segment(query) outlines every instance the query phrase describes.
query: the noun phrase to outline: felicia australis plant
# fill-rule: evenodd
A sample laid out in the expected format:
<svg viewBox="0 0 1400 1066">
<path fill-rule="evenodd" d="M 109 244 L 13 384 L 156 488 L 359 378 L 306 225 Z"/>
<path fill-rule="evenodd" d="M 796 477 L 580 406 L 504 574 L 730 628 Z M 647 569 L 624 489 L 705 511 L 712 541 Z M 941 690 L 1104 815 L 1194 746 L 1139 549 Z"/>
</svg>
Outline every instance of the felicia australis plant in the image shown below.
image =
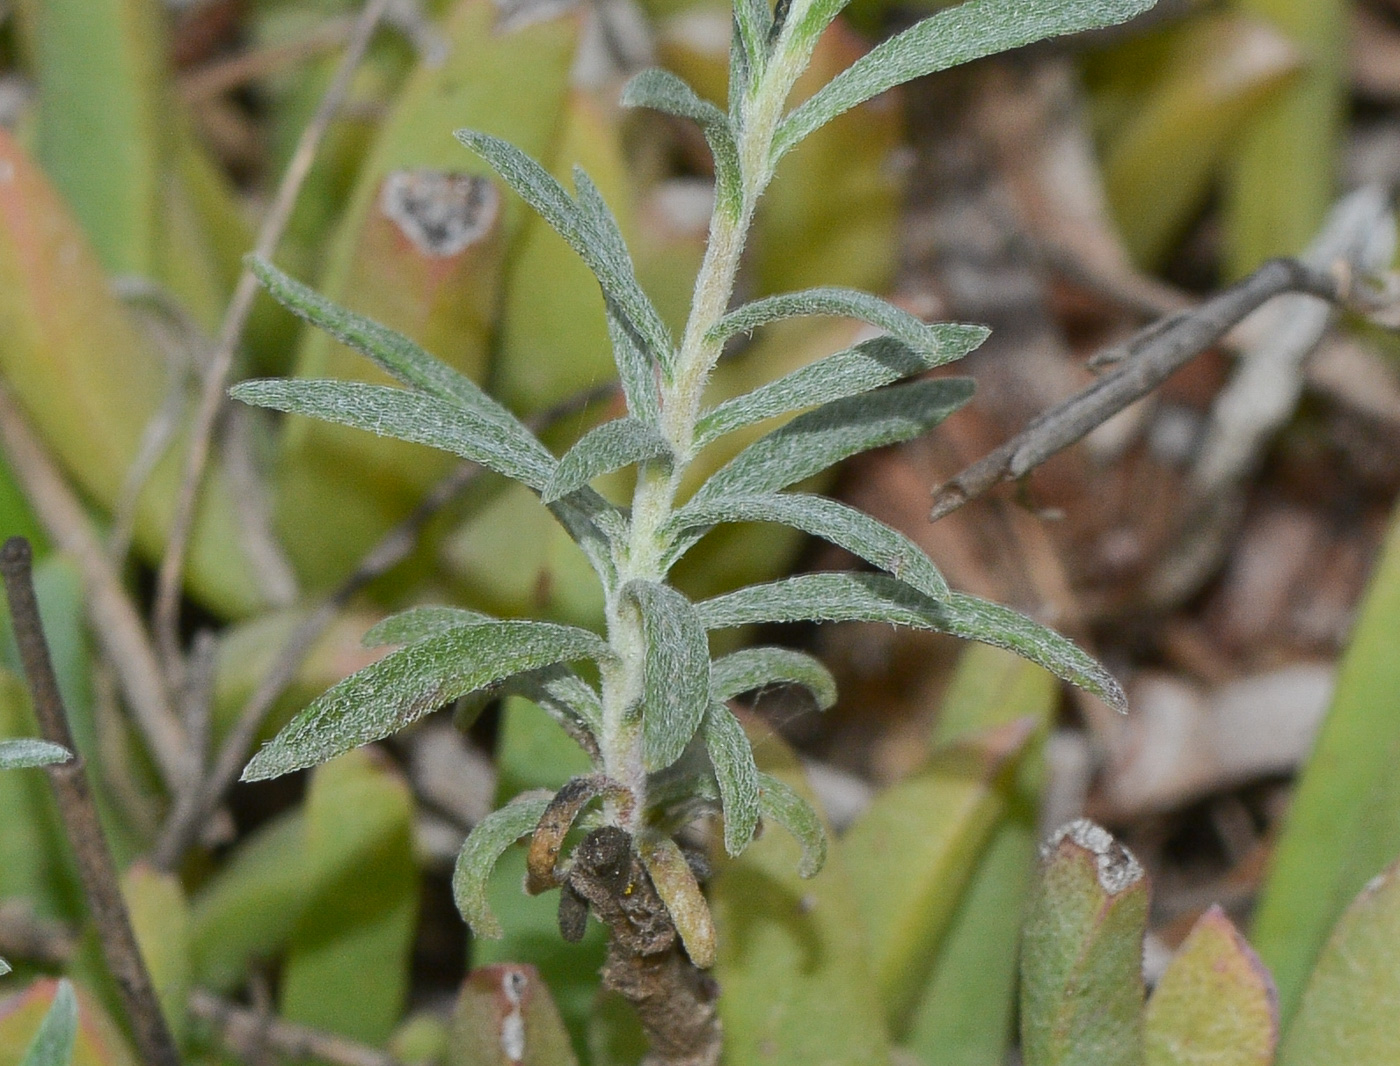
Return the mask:
<svg viewBox="0 0 1400 1066">
<path fill-rule="evenodd" d="M 988 331 L 973 325 L 929 325 L 872 295 L 822 287 L 729 306 L 754 209 L 783 155 L 830 119 L 912 78 L 1045 38 L 1120 22 L 1150 7 L 1153 0 L 974 0 L 927 19 L 877 47 L 791 111 L 787 96 L 842 0 L 736 0 L 727 113 L 666 71 L 648 69 L 628 84 L 623 101 L 698 122 L 715 157 L 715 206 L 689 318 L 678 344 L 641 288 L 615 219 L 585 172 L 574 170 L 572 195 L 532 159 L 496 137 L 464 129 L 456 135 L 556 229 L 590 267 L 600 284 L 628 414 L 589 431 L 560 459 L 483 390 L 400 335 L 329 303 L 263 261 L 253 267 L 277 300 L 393 374 L 404 388 L 326 380 L 258 380 L 239 384 L 232 395 L 248 403 L 314 417 L 445 450 L 527 485 L 584 550 L 606 594 L 606 633 L 532 620 L 497 620 L 469 610 L 434 606 L 408 610 L 374 627 L 366 642 L 404 646 L 337 685 L 297 716 L 246 768 L 244 780 L 265 779 L 314 765 L 395 732 L 450 701 L 475 693 L 522 693 L 548 711 L 591 757 L 596 771 L 551 794 L 522 794 L 478 824 L 460 853 L 453 885 L 459 908 L 477 935 L 500 935 L 484 893 L 492 866 L 512 841 L 532 835 L 527 888 L 534 893 L 566 882 L 565 835 L 595 800 L 585 824 L 622 831 L 650 875 L 694 963 L 704 968 L 715 955 L 705 899 L 672 834 L 701 814 L 722 814 L 725 850 L 739 855 L 765 817 L 786 826 L 803 845 L 802 874 L 816 874 L 826 849 L 819 817 L 789 787 L 758 771 L 746 736 L 726 701 L 774 683 L 804 685 L 823 708 L 835 700 L 833 680 L 818 660 L 787 648 L 754 647 L 711 661 L 708 631 L 768 622 L 865 620 L 936 630 L 1008 648 L 1122 708 L 1123 693 L 1106 670 L 1066 639 L 1009 609 L 951 590 L 926 554 L 901 533 L 833 499 L 786 490 L 855 453 L 915 438 L 967 402 L 973 391 L 967 379 L 911 380 L 976 348 Z M 720 522 L 779 522 L 828 540 L 866 560 L 878 572 L 808 573 L 693 603 L 667 582 L 668 572 L 690 547 Z M 884 332 L 713 408 L 703 405 L 707 380 L 729 337 L 799 314 L 849 316 Z M 699 451 L 733 430 L 797 414 L 738 454 L 687 499 L 678 498 L 683 477 Z M 631 507 L 618 507 L 590 487 L 591 480 L 629 465 L 638 471 Z M 584 659 L 596 663 L 597 686 L 569 666 Z"/>
</svg>

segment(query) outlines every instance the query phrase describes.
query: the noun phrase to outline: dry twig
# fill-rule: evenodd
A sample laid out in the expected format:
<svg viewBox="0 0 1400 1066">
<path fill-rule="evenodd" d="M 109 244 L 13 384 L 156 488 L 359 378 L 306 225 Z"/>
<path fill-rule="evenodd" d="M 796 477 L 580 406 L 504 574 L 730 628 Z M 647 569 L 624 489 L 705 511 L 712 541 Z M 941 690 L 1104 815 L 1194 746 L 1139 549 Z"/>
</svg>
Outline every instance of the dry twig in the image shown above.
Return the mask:
<svg viewBox="0 0 1400 1066">
<path fill-rule="evenodd" d="M 24 537 L 11 537 L 0 550 L 0 561 L 14 632 L 42 737 L 75 753 L 73 760 L 47 768 L 105 960 L 118 989 L 145 1066 L 179 1066 L 179 1056 L 139 949 L 121 893 L 119 876 L 100 824 L 83 761 L 74 744 L 45 639 L 32 580 L 32 549 Z"/>
<path fill-rule="evenodd" d="M 214 430 L 237 349 L 259 288 L 253 273 L 244 267 L 224 318 L 217 345 L 206 370 L 165 551 L 158 574 L 153 626 L 159 651 L 170 674 L 175 677 L 181 668 L 178 638 L 179 601 L 189 540 L 203 474 L 209 456 Z M 367 0 L 336 74 L 311 121 L 304 128 L 258 236 L 253 253 L 269 259 L 275 251 L 325 133 L 348 92 L 352 78 L 387 7 L 390 0 Z"/>
<path fill-rule="evenodd" d="M 1356 291 L 1351 274 L 1323 271 L 1294 260 L 1278 259 L 1264 263 L 1257 271 L 1194 309 L 1147 327 L 1125 345 L 1100 354 L 1095 363 L 1115 362 L 1121 365 L 1078 394 L 1034 419 L 1021 433 L 934 490 L 931 521 L 941 518 L 1003 481 L 1019 479 L 1064 448 L 1076 442 L 1130 404 L 1150 393 L 1190 360 L 1219 341 L 1246 316 L 1276 296 L 1292 292 L 1310 294 L 1341 305 L 1366 305 L 1366 294 Z"/>
<path fill-rule="evenodd" d="M 0 441 L 33 509 L 56 546 L 74 558 L 82 576 L 85 606 L 90 626 L 116 676 L 124 698 L 167 786 L 174 792 L 184 786 L 192 768 L 188 741 L 181 723 L 173 711 L 160 666 L 137 611 L 125 591 L 109 557 L 82 506 L 6 391 L 0 388 Z"/>
<path fill-rule="evenodd" d="M 259 1011 L 240 1007 L 202 989 L 193 989 L 189 995 L 188 1008 L 193 1016 L 214 1027 L 226 1049 L 243 1061 L 256 1063 L 265 1049 L 294 1060 L 315 1060 L 337 1066 L 399 1066 L 393 1057 L 377 1049 L 334 1034 L 271 1017 Z"/>
</svg>

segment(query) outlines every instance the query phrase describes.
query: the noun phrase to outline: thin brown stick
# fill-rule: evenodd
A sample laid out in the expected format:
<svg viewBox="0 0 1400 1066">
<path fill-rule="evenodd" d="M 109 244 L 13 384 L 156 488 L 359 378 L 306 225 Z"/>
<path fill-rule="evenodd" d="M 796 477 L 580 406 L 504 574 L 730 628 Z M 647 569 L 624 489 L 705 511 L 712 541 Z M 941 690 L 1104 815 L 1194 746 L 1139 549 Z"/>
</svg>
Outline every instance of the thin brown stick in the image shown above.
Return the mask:
<svg viewBox="0 0 1400 1066">
<path fill-rule="evenodd" d="M 398 1066 L 397 1061 L 385 1052 L 331 1033 L 284 1021 L 255 1010 L 240 1007 L 202 989 L 193 989 L 188 997 L 188 1009 L 193 1016 L 214 1027 L 227 1050 L 244 1061 L 257 1062 L 263 1050 L 272 1050 L 283 1056 L 298 1060 L 316 1060 L 339 1066 Z"/>
<path fill-rule="evenodd" d="M 5 390 L 0 387 L 0 442 L 32 508 L 56 546 L 76 560 L 83 580 L 85 609 L 92 631 L 116 677 L 120 690 L 168 788 L 174 793 L 185 786 L 193 768 L 187 736 L 172 706 L 158 661 L 138 613 L 124 589 L 114 566 L 87 514 L 39 440 Z"/>
<path fill-rule="evenodd" d="M 1022 432 L 935 490 L 931 519 L 936 521 L 1003 481 L 1021 478 L 1053 455 L 1076 442 L 1130 404 L 1150 393 L 1190 360 L 1218 342 L 1246 316 L 1276 296 L 1291 292 L 1311 294 L 1341 305 L 1358 300 L 1350 276 L 1319 270 L 1294 260 L 1278 259 L 1267 262 L 1246 278 L 1190 311 L 1151 325 L 1126 344 L 1096 358 L 1095 363 L 1121 362 L 1120 366 L 1078 394 L 1034 419 Z"/>
<path fill-rule="evenodd" d="M 353 24 L 349 18 L 337 18 L 328 21 L 295 40 L 247 52 L 201 66 L 180 77 L 178 86 L 181 96 L 190 103 L 199 103 L 342 46 L 353 34 Z"/>
<path fill-rule="evenodd" d="M 148 1066 L 179 1066 L 179 1055 L 163 1015 L 133 931 L 120 888 L 119 876 L 101 828 L 83 761 L 74 744 L 45 639 L 32 580 L 32 550 L 24 537 L 11 537 L 0 550 L 0 571 L 3 575 L 15 637 L 42 737 L 75 753 L 75 759 L 47 769 L 78 869 L 102 951 L 123 1003 L 143 1062 Z"/>
<path fill-rule="evenodd" d="M 439 481 L 415 509 L 382 537 L 357 566 L 294 630 L 277 659 L 248 700 L 205 777 L 179 795 L 175 809 L 164 828 L 150 859 L 160 869 L 173 870 L 200 832 L 203 825 L 236 782 L 272 706 L 295 678 L 307 655 L 343 607 L 362 589 L 410 556 L 428 522 L 462 496 L 486 471 L 474 464 L 464 462 Z M 600 399 L 615 394 L 618 386 L 611 384 L 579 393 L 525 423 L 534 431 L 567 417 Z"/>
<path fill-rule="evenodd" d="M 206 371 L 164 555 L 158 572 L 154 616 L 155 643 L 171 676 L 178 679 L 180 656 L 178 635 L 180 591 L 199 490 L 235 354 L 259 289 L 255 276 L 244 267 L 227 310 L 217 344 Z M 390 0 L 367 0 L 333 81 L 322 98 L 316 112 L 303 131 L 255 243 L 254 254 L 270 259 L 285 229 L 323 137 L 348 92 L 352 78 L 388 5 Z"/>
</svg>

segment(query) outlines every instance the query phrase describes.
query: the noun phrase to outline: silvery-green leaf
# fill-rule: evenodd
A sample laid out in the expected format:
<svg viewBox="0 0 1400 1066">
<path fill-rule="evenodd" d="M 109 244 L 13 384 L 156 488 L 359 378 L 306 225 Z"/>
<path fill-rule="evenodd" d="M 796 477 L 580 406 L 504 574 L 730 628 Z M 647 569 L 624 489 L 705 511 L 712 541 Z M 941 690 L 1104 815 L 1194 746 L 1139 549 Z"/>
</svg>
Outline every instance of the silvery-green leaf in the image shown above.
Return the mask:
<svg viewBox="0 0 1400 1066">
<path fill-rule="evenodd" d="M 924 370 L 962 358 L 981 344 L 991 332 L 984 326 L 942 323 L 929 324 L 873 294 L 843 287 L 820 287 L 767 297 L 746 304 L 726 315 L 708 334 L 713 342 L 722 343 L 737 334 L 749 332 L 773 321 L 800 316 L 829 316 L 851 318 L 876 326 L 906 345 L 921 358 L 919 368 Z"/>
<path fill-rule="evenodd" d="M 78 1004 L 73 987 L 68 980 L 62 980 L 59 984 L 51 1006 L 21 1061 L 19 1066 L 68 1066 L 72 1057 L 78 1024 Z"/>
<path fill-rule="evenodd" d="M 751 840 L 760 816 L 760 793 L 758 772 L 751 747 L 742 727 L 728 707 L 718 702 L 708 704 L 702 728 L 705 746 L 710 758 L 721 795 L 724 824 L 724 841 L 726 852 L 733 857 L 739 855 Z"/>
<path fill-rule="evenodd" d="M 534 439 L 529 430 L 471 380 L 429 353 L 408 337 L 334 303 L 281 271 L 267 260 L 251 254 L 246 260 L 248 266 L 272 296 L 292 313 L 323 330 L 348 347 L 364 355 L 405 385 L 457 403 L 488 421 L 503 427 L 512 423 L 515 435 Z"/>
<path fill-rule="evenodd" d="M 491 813 L 474 827 L 464 844 L 455 865 L 452 884 L 454 897 L 458 910 L 476 936 L 497 939 L 504 933 L 487 900 L 487 886 L 491 873 L 502 854 L 518 839 L 533 832 L 553 798 L 553 793 L 547 790 L 533 790 L 519 794 L 503 807 Z"/>
<path fill-rule="evenodd" d="M 836 702 L 837 692 L 835 680 L 824 665 L 810 655 L 789 648 L 762 646 L 740 650 L 713 661 L 711 665 L 711 696 L 715 701 L 724 702 L 740 694 L 776 684 L 794 684 L 803 686 L 810 692 L 821 710 L 829 709 Z"/>
<path fill-rule="evenodd" d="M 692 120 L 700 126 L 710 147 L 715 164 L 717 198 L 727 205 L 732 217 L 737 217 L 741 199 L 742 183 L 739 155 L 733 125 L 725 112 L 699 97 L 690 85 L 670 71 L 653 68 L 640 72 L 629 81 L 622 94 L 622 105 L 632 107 L 646 107 L 671 115 Z"/>
<path fill-rule="evenodd" d="M 603 726 L 602 705 L 598 694 L 592 686 L 569 667 L 556 665 L 518 675 L 504 683 L 505 693 L 521 695 L 540 706 L 573 735 L 570 721 L 582 725 L 594 738 L 602 733 Z"/>
<path fill-rule="evenodd" d="M 0 770 L 40 767 L 67 762 L 72 758 L 72 754 L 62 746 L 41 740 L 33 739 L 15 739 L 11 740 L 0 740 Z"/>
<path fill-rule="evenodd" d="M 827 837 L 820 816 L 795 790 L 771 774 L 760 772 L 758 776 L 760 813 L 762 817 L 776 822 L 792 834 L 801 847 L 802 853 L 798 869 L 799 875 L 805 879 L 816 875 L 825 863 L 827 855 Z"/>
<path fill-rule="evenodd" d="M 456 138 L 487 161 L 515 191 L 541 215 L 581 257 L 596 276 L 605 295 L 613 301 L 629 327 L 641 341 L 643 349 L 669 372 L 673 356 L 673 342 L 663 322 L 636 280 L 634 267 L 624 248 L 618 255 L 619 242 L 610 236 L 617 226 L 609 211 L 605 218 L 598 217 L 593 199 L 581 206 L 541 165 L 510 143 L 479 131 L 459 130 Z"/>
<path fill-rule="evenodd" d="M 578 440 L 561 459 L 542 495 L 547 503 L 568 495 L 585 486 L 595 478 L 627 466 L 661 458 L 672 454 L 669 444 L 654 425 L 632 416 L 628 416 L 603 423 L 595 427 Z"/>
<path fill-rule="evenodd" d="M 532 621 L 500 621 L 464 625 L 418 641 L 379 660 L 331 688 L 298 715 L 254 757 L 242 775 L 245 782 L 266 779 L 322 763 L 353 748 L 386 737 L 445 704 L 518 673 L 566 661 L 610 656 L 606 643 L 594 633 L 576 627 Z"/>
<path fill-rule="evenodd" d="M 253 405 L 308 416 L 443 450 L 501 473 L 540 492 L 554 472 L 556 460 L 532 435 L 522 439 L 513 428 L 519 425 L 510 415 L 500 419 L 418 391 L 364 383 L 329 380 L 265 379 L 242 382 L 229 391 L 234 398 Z"/>
<path fill-rule="evenodd" d="M 659 417 L 660 401 L 655 365 L 642 350 L 638 341 L 627 327 L 621 311 L 611 299 L 605 296 L 605 313 L 615 364 L 618 369 L 620 382 L 631 414 L 644 421 L 656 423 Z"/>
<path fill-rule="evenodd" d="M 752 74 L 760 65 L 750 60 L 749 45 L 746 41 L 743 21 L 736 11 L 732 21 L 729 55 L 728 100 L 730 119 L 737 125 L 743 121 L 749 93 L 753 80 Z M 762 5 L 766 16 L 770 14 L 766 0 L 745 0 L 746 3 Z"/>
<path fill-rule="evenodd" d="M 637 580 L 629 583 L 622 592 L 634 601 L 640 613 L 643 635 L 646 642 L 642 727 L 644 768 L 654 773 L 674 763 L 682 754 L 703 719 L 709 700 L 709 657 L 706 631 L 689 600 L 674 588 L 657 582 Z"/>
<path fill-rule="evenodd" d="M 748 76 L 739 85 L 746 91 L 749 84 L 762 75 L 768 56 L 773 14 L 768 0 L 736 0 L 733 6 L 736 39 L 744 60 L 743 66 Z M 731 86 L 731 103 L 733 100 L 735 86 Z"/>
<path fill-rule="evenodd" d="M 449 606 L 427 605 L 410 608 L 383 619 L 368 630 L 361 639 L 362 646 L 370 648 L 393 644 L 406 644 L 456 628 L 495 620 L 490 616 L 474 610 Z"/>
<path fill-rule="evenodd" d="M 4 958 L 0 958 L 0 976 L 3 976 L 11 972 L 12 968 Z"/>
<path fill-rule="evenodd" d="M 894 576 L 934 600 L 946 597 L 949 591 L 946 582 L 923 550 L 908 537 L 865 513 L 835 500 L 810 494 L 791 493 L 758 495 L 725 495 L 711 501 L 690 504 L 680 510 L 673 519 L 673 527 L 679 529 L 703 529 L 722 522 L 772 522 L 784 524 L 833 543 Z"/>
<path fill-rule="evenodd" d="M 627 521 L 618 508 L 592 489 L 584 486 L 566 498 L 547 503 L 547 508 L 585 554 L 607 590 L 616 585 L 616 573 L 612 553 L 612 543 L 625 538 L 627 531 Z"/>
<path fill-rule="evenodd" d="M 731 495 L 756 495 L 775 492 L 811 476 L 852 455 L 883 446 L 899 443 L 922 434 L 968 401 L 974 388 L 968 379 L 947 378 L 929 381 L 920 381 L 836 400 L 799 416 L 755 442 L 718 471 L 695 493 L 692 503 L 709 503 Z"/>
<path fill-rule="evenodd" d="M 964 594 L 953 593 L 945 600 L 932 600 L 886 574 L 846 573 L 810 573 L 739 590 L 694 605 L 706 628 L 724 628 L 760 623 L 807 621 L 862 621 L 883 622 L 942 632 L 1009 650 L 1105 700 L 1120 711 L 1126 711 L 1126 699 L 1119 684 L 1102 665 L 1061 635 L 1008 608 Z"/>
<path fill-rule="evenodd" d="M 882 42 L 801 104 L 780 125 L 772 147 L 774 161 L 808 135 L 837 116 L 894 87 L 912 79 L 1044 39 L 1121 23 L 1151 8 L 1157 0 L 1016 0 L 970 0 L 954 8 L 945 10 Z"/>
</svg>

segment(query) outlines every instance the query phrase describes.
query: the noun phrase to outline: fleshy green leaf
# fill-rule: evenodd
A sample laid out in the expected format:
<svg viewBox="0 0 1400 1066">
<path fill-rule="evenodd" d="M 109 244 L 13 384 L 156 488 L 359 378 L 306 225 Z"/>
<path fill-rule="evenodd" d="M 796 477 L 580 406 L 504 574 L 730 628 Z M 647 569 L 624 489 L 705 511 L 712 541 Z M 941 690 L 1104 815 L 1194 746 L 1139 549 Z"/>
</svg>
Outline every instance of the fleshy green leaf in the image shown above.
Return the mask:
<svg viewBox="0 0 1400 1066">
<path fill-rule="evenodd" d="M 982 853 L 1007 807 L 1012 781 L 1036 725 L 1028 718 L 990 729 L 941 748 L 927 767 L 881 793 L 843 835 L 840 845 L 856 891 L 867 936 L 871 966 L 894 1033 L 903 1032 L 934 962 L 943 937 Z"/>
<path fill-rule="evenodd" d="M 455 135 L 464 145 L 484 158 L 518 194 L 538 212 L 571 245 L 597 277 L 607 299 L 611 301 L 648 354 L 669 371 L 673 353 L 670 333 L 636 280 L 632 261 L 615 237 L 616 223 L 608 212 L 606 219 L 598 217 L 591 203 L 581 207 L 543 167 L 510 143 L 479 131 L 459 130 Z"/>
<path fill-rule="evenodd" d="M 919 357 L 918 367 L 925 370 L 962 358 L 981 344 L 991 332 L 981 325 L 929 324 L 875 295 L 858 290 L 840 287 L 818 287 L 796 292 L 776 295 L 753 301 L 727 314 L 709 333 L 712 342 L 722 343 L 738 333 L 746 333 L 770 322 L 800 316 L 831 316 L 851 318 L 876 326 L 903 343 Z"/>
<path fill-rule="evenodd" d="M 606 643 L 595 634 L 575 627 L 531 621 L 500 621 L 462 626 L 419 641 L 389 655 L 339 683 L 301 712 L 251 760 L 242 777 L 246 781 L 262 780 L 315 765 L 364 744 L 384 738 L 448 702 L 518 673 L 565 661 L 610 655 Z"/>
<path fill-rule="evenodd" d="M 428 605 L 410 608 L 384 619 L 370 628 L 364 635 L 361 642 L 366 647 L 371 648 L 394 644 L 409 644 L 454 628 L 494 621 L 490 616 L 470 609 L 446 606 Z"/>
<path fill-rule="evenodd" d="M 696 604 L 696 610 L 708 630 L 769 622 L 824 621 L 860 621 L 883 622 L 946 633 L 1012 651 L 1105 700 L 1119 710 L 1126 710 L 1126 699 L 1118 682 L 1095 660 L 1061 635 L 1010 609 L 965 594 L 953 593 L 945 600 L 933 601 L 887 575 L 863 573 L 812 573 L 739 590 Z"/>
<path fill-rule="evenodd" d="M 454 403 L 407 389 L 344 381 L 264 379 L 242 382 L 229 391 L 232 397 L 249 404 L 312 417 L 443 450 L 496 471 L 541 492 L 557 466 L 553 456 L 534 437 L 522 438 L 515 433 L 513 416 L 502 419 L 484 417 L 481 411 L 467 410 Z"/>
<path fill-rule="evenodd" d="M 818 660 L 807 654 L 787 648 L 766 646 L 743 649 L 711 662 L 711 698 L 722 703 L 740 694 L 778 684 L 794 684 L 803 686 L 811 693 L 821 711 L 828 709 L 837 701 L 836 682 L 825 666 Z"/>
<path fill-rule="evenodd" d="M 1151 8 L 1157 0 L 1040 0 L 1032 5 L 1020 0 L 972 0 L 929 18 L 881 43 L 796 108 L 780 125 L 772 146 L 774 160 L 833 118 L 906 81 L 1051 37 L 1119 24 Z"/>
<path fill-rule="evenodd" d="M 725 849 L 731 857 L 740 854 L 752 839 L 760 816 L 760 790 L 757 770 L 752 749 L 742 727 L 729 709 L 723 703 L 711 703 L 706 711 L 703 728 L 705 744 L 712 763 L 722 799 Z"/>
<path fill-rule="evenodd" d="M 657 582 L 633 581 L 624 589 L 640 610 L 643 634 L 646 642 L 642 725 L 644 766 L 649 773 L 661 770 L 678 760 L 704 717 L 709 700 L 710 675 L 707 636 L 694 607 L 679 591 Z"/>
<path fill-rule="evenodd" d="M 497 861 L 511 844 L 534 830 L 553 798 L 553 793 L 546 790 L 532 790 L 517 796 L 503 807 L 493 812 L 475 826 L 465 842 L 456 862 L 453 878 L 453 894 L 459 911 L 476 936 L 497 939 L 504 935 L 500 925 L 488 904 L 486 893 L 488 881 Z"/>
<path fill-rule="evenodd" d="M 1143 996 L 1142 947 L 1146 924 L 1147 884 L 1141 866 L 1108 832 L 1083 819 L 1066 826 L 1046 845 L 1043 868 L 1026 922 L 1022 953 L 1021 1049 L 1026 1066 L 1138 1066 L 1142 1061 L 1141 1018 Z"/>
<path fill-rule="evenodd" d="M 1392 866 L 1366 886 L 1336 924 L 1305 989 L 1295 1017 L 1287 1031 L 1278 1060 L 1280 1066 L 1308 1066 L 1319 1063 L 1344 1063 L 1348 1066 L 1384 1066 L 1400 1060 L 1400 969 L 1396 964 L 1396 946 L 1400 941 L 1400 867 Z"/>
<path fill-rule="evenodd" d="M 716 947 L 713 920 L 707 903 L 695 876 L 679 846 L 666 834 L 645 830 L 638 838 L 638 853 L 679 932 L 687 953 L 696 966 L 705 969 L 713 965 Z"/>
<path fill-rule="evenodd" d="M 837 400 L 799 416 L 748 447 L 715 474 L 695 494 L 692 503 L 711 502 L 732 495 L 755 495 L 774 492 L 814 475 L 852 455 L 878 447 L 899 443 L 922 434 L 967 402 L 973 393 L 972 383 L 965 378 L 915 382 Z"/>
<path fill-rule="evenodd" d="M 78 1006 L 76 996 L 70 982 L 64 979 L 59 984 L 53 1003 L 21 1061 L 21 1066 L 67 1066 L 72 1056 L 78 1025 Z"/>
<path fill-rule="evenodd" d="M 649 108 L 671 115 L 692 120 L 700 126 L 710 147 L 715 164 L 716 197 L 726 205 L 732 217 L 738 217 L 741 202 L 742 180 L 739 155 L 733 125 L 725 112 L 699 97 L 691 86 L 672 72 L 654 68 L 641 72 L 632 78 L 624 88 L 621 101 L 624 106 Z"/>
<path fill-rule="evenodd" d="M 187 1004 L 193 970 L 191 916 L 183 887 L 177 877 L 169 872 L 159 871 L 142 861 L 137 861 L 124 872 L 121 879 L 121 891 L 127 905 L 131 925 L 164 1016 L 177 1043 L 183 1042 L 187 1029 Z"/>
<path fill-rule="evenodd" d="M 32 739 L 0 740 L 0 770 L 38 767 L 67 762 L 72 758 L 72 754 L 62 746 L 45 741 Z"/>
<path fill-rule="evenodd" d="M 819 872 L 826 862 L 828 846 L 827 834 L 818 813 L 799 793 L 777 777 L 765 772 L 758 774 L 760 815 L 779 824 L 793 836 L 801 847 L 801 856 L 798 866 L 799 876 L 810 879 Z"/>
<path fill-rule="evenodd" d="M 514 962 L 473 968 L 463 983 L 452 1018 L 448 1052 L 441 1066 L 577 1066 L 577 1058 L 554 997 L 557 992 L 535 966 Z"/>
<path fill-rule="evenodd" d="M 943 599 L 950 593 L 946 582 L 923 550 L 908 537 L 865 513 L 835 500 L 820 496 L 794 493 L 763 495 L 724 495 L 715 500 L 686 506 L 672 520 L 675 529 L 704 529 L 722 522 L 773 522 L 786 525 L 831 542 L 892 575 L 930 598 Z"/>
<path fill-rule="evenodd" d="M 1272 980 L 1258 957 L 1219 907 L 1215 905 L 1200 918 L 1158 982 L 1144 1013 L 1144 1066 L 1271 1066 L 1278 1034 L 1278 1011 Z"/>
<path fill-rule="evenodd" d="M 551 502 L 582 488 L 595 478 L 632 464 L 638 464 L 670 455 L 671 447 L 655 426 L 638 418 L 630 416 L 609 421 L 595 427 L 578 440 L 561 459 L 542 495 L 545 502 Z"/>
</svg>

